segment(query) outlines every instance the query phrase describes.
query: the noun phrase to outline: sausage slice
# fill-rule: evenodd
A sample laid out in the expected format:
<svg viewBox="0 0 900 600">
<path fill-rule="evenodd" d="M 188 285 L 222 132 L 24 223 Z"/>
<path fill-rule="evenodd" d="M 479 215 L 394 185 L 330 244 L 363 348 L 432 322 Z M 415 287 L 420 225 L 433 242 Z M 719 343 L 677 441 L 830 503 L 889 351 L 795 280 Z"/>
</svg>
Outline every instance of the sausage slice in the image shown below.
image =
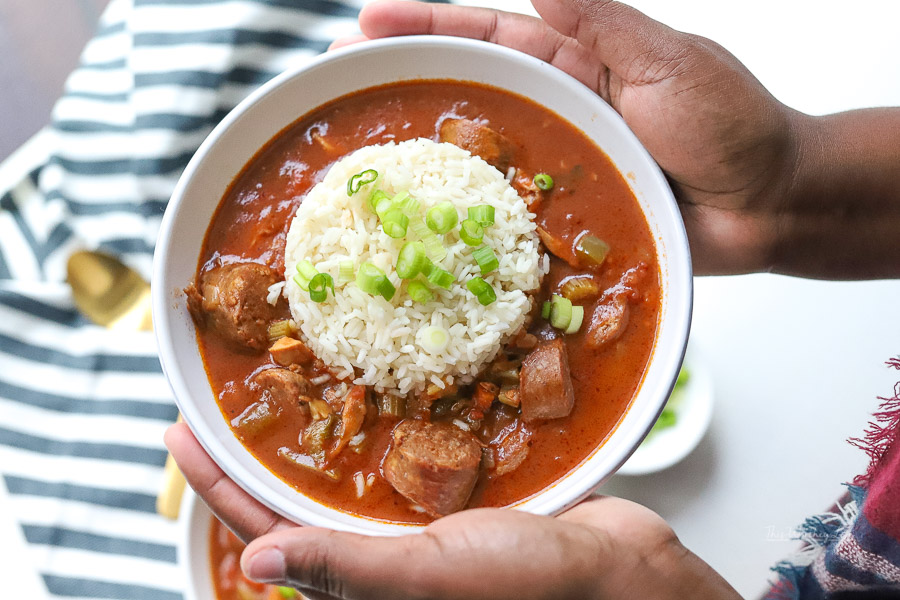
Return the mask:
<svg viewBox="0 0 900 600">
<path fill-rule="evenodd" d="M 263 388 L 268 391 L 277 406 L 293 406 L 298 404 L 311 388 L 311 384 L 304 376 L 289 369 L 276 367 L 261 371 L 254 377 L 254 381 Z"/>
<path fill-rule="evenodd" d="M 419 420 L 405 420 L 394 429 L 392 445 L 382 464 L 382 472 L 387 481 L 403 496 L 422 507 L 430 515 L 438 517 L 463 509 L 476 483 L 482 453 L 481 444 L 472 433 L 463 431 L 454 425 L 426 423 Z"/>
<path fill-rule="evenodd" d="M 574 394 L 565 346 L 561 338 L 543 342 L 524 359 L 520 373 L 520 396 L 522 419 L 527 422 L 565 417 L 569 415 L 574 404 Z"/>
<path fill-rule="evenodd" d="M 446 119 L 440 125 L 440 141 L 453 144 L 481 158 L 505 174 L 507 172 L 513 153 L 513 145 L 508 138 L 488 127 L 468 119 Z"/>
<path fill-rule="evenodd" d="M 274 315 L 273 308 L 267 301 L 268 288 L 279 280 L 278 273 L 262 264 L 248 262 L 230 264 L 215 268 L 203 274 L 199 283 L 199 289 L 192 284 L 186 291 L 189 309 L 195 321 L 202 327 L 210 328 L 237 350 L 245 352 L 259 352 L 266 349 L 268 344 L 267 327 Z"/>
</svg>

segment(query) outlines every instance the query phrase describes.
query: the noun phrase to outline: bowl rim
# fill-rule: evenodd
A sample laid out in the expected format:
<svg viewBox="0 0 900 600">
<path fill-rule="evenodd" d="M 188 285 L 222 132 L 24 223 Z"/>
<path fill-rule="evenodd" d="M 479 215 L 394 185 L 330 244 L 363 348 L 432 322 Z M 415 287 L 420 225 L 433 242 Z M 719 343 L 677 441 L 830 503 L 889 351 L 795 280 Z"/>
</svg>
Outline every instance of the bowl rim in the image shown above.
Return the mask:
<svg viewBox="0 0 900 600">
<path fill-rule="evenodd" d="M 561 478 L 536 494 L 511 505 L 517 509 L 528 503 L 527 510 L 536 514 L 555 515 L 573 506 L 588 496 L 614 473 L 631 455 L 656 421 L 673 386 L 684 357 L 692 318 L 693 284 L 690 250 L 684 225 L 676 201 L 662 171 L 619 114 L 592 90 L 566 73 L 533 56 L 489 42 L 448 36 L 424 35 L 389 38 L 360 43 L 323 54 L 283 72 L 251 93 L 222 119 L 195 152 L 176 184 L 161 223 L 154 256 L 152 298 L 154 328 L 163 372 L 184 418 L 205 450 L 228 476 L 253 497 L 278 513 L 298 523 L 377 534 L 398 534 L 421 530 L 419 525 L 397 524 L 349 512 L 311 499 L 326 510 L 317 515 L 299 505 L 287 502 L 266 485 L 251 486 L 247 480 L 258 482 L 258 478 L 233 460 L 231 454 L 205 425 L 188 390 L 184 376 L 174 358 L 176 350 L 172 333 L 172 299 L 166 271 L 170 256 L 172 226 L 182 209 L 186 188 L 220 138 L 260 100 L 308 72 L 361 55 L 397 50 L 412 51 L 423 46 L 451 51 L 456 50 L 493 53 L 503 59 L 521 62 L 568 85 L 598 112 L 605 112 L 617 134 L 625 138 L 630 148 L 649 169 L 654 194 L 661 192 L 653 212 L 665 215 L 666 219 L 653 218 L 642 208 L 648 223 L 670 221 L 672 238 L 679 251 L 673 253 L 669 248 L 663 261 L 659 237 L 654 234 L 660 269 L 667 265 L 678 275 L 662 292 L 672 302 L 668 325 L 681 347 L 664 349 L 659 346 L 661 319 L 648 363 L 636 392 L 623 416 L 601 444 Z M 643 409 L 639 415 L 631 414 L 647 380 L 647 375 L 653 366 L 664 375 L 654 391 L 661 396 L 653 410 Z M 605 447 L 627 420 L 632 434 L 630 443 L 621 443 L 601 461 L 595 460 L 599 451 Z M 334 510 L 360 525 L 355 527 L 334 521 L 329 515 Z M 390 81 L 434 79 L 410 77 Z"/>
</svg>

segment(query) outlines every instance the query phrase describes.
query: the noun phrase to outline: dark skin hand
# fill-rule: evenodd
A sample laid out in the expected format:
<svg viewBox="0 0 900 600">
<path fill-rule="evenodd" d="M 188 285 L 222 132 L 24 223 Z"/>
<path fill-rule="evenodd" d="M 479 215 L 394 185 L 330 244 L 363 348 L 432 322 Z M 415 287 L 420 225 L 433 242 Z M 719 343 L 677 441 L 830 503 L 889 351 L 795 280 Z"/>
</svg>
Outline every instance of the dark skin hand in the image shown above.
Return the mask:
<svg viewBox="0 0 900 600">
<path fill-rule="evenodd" d="M 361 35 L 335 42 L 335 47 L 374 38 L 414 34 L 446 34 L 487 40 L 530 53 L 568 72 L 594 90 L 618 111 L 666 173 L 683 211 L 697 274 L 770 271 L 828 278 L 900 276 L 900 111 L 893 109 L 857 111 L 824 117 L 806 116 L 779 103 L 734 56 L 710 40 L 670 29 L 623 4 L 607 0 L 533 0 L 541 19 L 489 10 L 388 0 L 365 6 L 360 15 Z M 220 471 L 182 423 L 167 432 L 166 442 L 192 486 L 220 518 L 248 544 L 241 566 L 252 579 L 295 586 L 313 600 L 343 598 L 637 599 L 646 600 L 739 598 L 736 592 L 711 568 L 683 547 L 663 519 L 641 506 L 616 498 L 594 498 L 554 518 L 498 509 L 467 510 L 436 521 L 419 534 L 392 538 L 375 538 L 308 527 L 297 527 L 255 501 Z"/>
<path fill-rule="evenodd" d="M 192 487 L 235 533 L 249 544 L 242 557 L 242 569 L 252 579 L 294 587 L 313 600 L 356 599 L 529 600 L 614 599 L 655 600 L 692 598 L 699 599 L 738 599 L 738 594 L 706 564 L 681 545 L 671 528 L 657 514 L 635 503 L 611 497 L 595 497 L 554 518 L 500 509 L 471 509 L 437 520 L 421 533 L 397 537 L 372 537 L 312 527 L 298 527 L 257 502 L 226 476 L 209 457 L 182 422 L 167 430 L 166 443 Z"/>
<path fill-rule="evenodd" d="M 900 109 L 874 109 L 821 117 L 806 116 L 779 103 L 733 55 L 709 39 L 676 31 L 619 2 L 604 0 L 533 0 L 542 19 L 492 10 L 387 0 L 366 6 L 360 14 L 361 36 L 336 41 L 333 48 L 367 39 L 413 34 L 440 34 L 482 39 L 529 53 L 566 71 L 590 87 L 617 110 L 666 173 L 682 209 L 697 274 L 729 274 L 768 271 L 822 278 L 867 278 L 900 276 L 900 171 Z"/>
</svg>

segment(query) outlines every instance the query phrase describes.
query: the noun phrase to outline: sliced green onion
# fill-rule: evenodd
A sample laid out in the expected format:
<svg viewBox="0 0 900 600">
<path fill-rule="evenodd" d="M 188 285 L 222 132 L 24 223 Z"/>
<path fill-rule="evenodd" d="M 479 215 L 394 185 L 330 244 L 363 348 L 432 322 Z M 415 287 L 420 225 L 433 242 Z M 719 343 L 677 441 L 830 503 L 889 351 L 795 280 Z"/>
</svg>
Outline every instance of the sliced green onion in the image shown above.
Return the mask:
<svg viewBox="0 0 900 600">
<path fill-rule="evenodd" d="M 554 294 L 551 301 L 551 305 L 550 322 L 553 327 L 564 330 L 569 326 L 572 318 L 572 302 L 561 296 Z"/>
<path fill-rule="evenodd" d="M 600 265 L 604 262 L 610 250 L 610 246 L 605 242 L 599 238 L 590 234 L 580 236 L 576 241 L 575 246 L 575 252 L 579 259 L 589 264 Z"/>
<path fill-rule="evenodd" d="M 411 279 L 417 276 L 418 274 L 427 270 L 430 264 L 426 254 L 424 242 L 419 241 L 411 241 L 405 243 L 401 249 L 398 256 L 396 268 L 397 275 L 402 279 Z"/>
<path fill-rule="evenodd" d="M 348 260 L 349 261 L 341 261 L 339 264 L 338 283 L 346 283 L 351 281 L 354 279 L 353 262 Z"/>
<path fill-rule="evenodd" d="M 412 220 L 409 227 L 413 232 L 425 245 L 426 253 L 429 259 L 435 262 L 442 260 L 447 254 L 447 250 L 443 245 L 440 238 L 433 232 L 428 227 L 425 222 L 418 218 Z"/>
<path fill-rule="evenodd" d="M 438 353 L 443 351 L 448 346 L 450 339 L 449 332 L 444 328 L 436 326 L 427 326 L 421 330 L 418 336 L 419 345 L 425 350 L 430 353 Z"/>
<path fill-rule="evenodd" d="M 497 300 L 496 294 L 491 286 L 485 280 L 480 277 L 474 277 L 466 283 L 466 286 L 472 294 L 476 296 L 480 304 L 486 306 Z"/>
<path fill-rule="evenodd" d="M 548 174 L 544 173 L 540 173 L 535 175 L 533 179 L 534 184 L 540 189 L 544 191 L 547 191 L 553 188 L 554 184 L 554 179 Z"/>
<path fill-rule="evenodd" d="M 363 186 L 374 182 L 378 177 L 378 172 L 373 169 L 368 169 L 354 175 L 348 180 L 347 189 L 348 196 L 351 196 L 359 191 Z"/>
<path fill-rule="evenodd" d="M 432 264 L 429 268 L 426 276 L 429 282 L 444 289 L 450 289 L 451 286 L 455 279 L 453 274 L 437 266 Z"/>
<path fill-rule="evenodd" d="M 334 284 L 332 276 L 327 273 L 317 273 L 310 281 L 308 287 L 310 298 L 315 302 L 320 303 L 326 300 L 327 296 L 327 288 L 330 288 L 334 295 Z"/>
<path fill-rule="evenodd" d="M 412 197 L 408 192 L 404 191 L 397 194 L 392 198 L 393 207 L 402 211 L 407 217 L 411 218 L 417 215 L 419 210 L 419 201 Z"/>
<path fill-rule="evenodd" d="M 390 198 L 383 190 L 377 189 L 372 192 L 367 199 L 367 206 L 372 212 L 376 212 L 376 207 L 378 202 L 384 199 L 390 200 Z"/>
<path fill-rule="evenodd" d="M 389 211 L 393 209 L 393 201 L 386 193 L 377 197 L 374 206 L 374 211 L 382 220 Z"/>
<path fill-rule="evenodd" d="M 410 297 L 416 302 L 424 304 L 430 301 L 435 297 L 426 284 L 418 280 L 408 282 L 407 291 Z"/>
<path fill-rule="evenodd" d="M 394 286 L 387 277 L 383 271 L 374 265 L 368 262 L 362 264 L 357 272 L 356 281 L 357 286 L 364 292 L 374 296 L 378 295 L 382 296 L 385 300 L 391 300 L 396 290 Z"/>
<path fill-rule="evenodd" d="M 462 221 L 460 229 L 460 237 L 468 246 L 477 246 L 481 244 L 484 236 L 484 229 L 482 225 L 476 221 L 471 219 L 467 219 Z"/>
<path fill-rule="evenodd" d="M 382 228 L 387 235 L 395 239 L 400 239 L 406 236 L 409 219 L 400 209 L 392 208 L 382 217 Z"/>
<path fill-rule="evenodd" d="M 551 301 L 545 301 L 542 306 L 541 317 L 546 320 L 549 319 L 551 311 Z"/>
<path fill-rule="evenodd" d="M 317 274 L 317 271 L 312 263 L 307 260 L 299 261 L 296 266 L 297 274 L 294 278 L 295 283 L 303 290 L 307 292 L 310 280 Z"/>
<path fill-rule="evenodd" d="M 499 266 L 499 262 L 494 252 L 490 247 L 485 245 L 480 247 L 473 251 L 473 256 L 478 264 L 482 274 L 486 274 L 498 268 Z"/>
<path fill-rule="evenodd" d="M 459 221 L 458 214 L 454 205 L 448 201 L 444 201 L 434 206 L 427 211 L 426 216 L 426 224 L 429 229 L 434 232 L 442 235 L 447 233 L 455 227 Z"/>
<path fill-rule="evenodd" d="M 494 224 L 495 210 L 493 206 L 487 205 L 480 205 L 468 208 L 468 219 L 476 221 L 483 227 L 487 227 Z"/>
<path fill-rule="evenodd" d="M 571 319 L 569 324 L 563 333 L 572 334 L 578 332 L 582 325 L 584 316 L 584 306 L 573 305 L 572 308 Z"/>
</svg>

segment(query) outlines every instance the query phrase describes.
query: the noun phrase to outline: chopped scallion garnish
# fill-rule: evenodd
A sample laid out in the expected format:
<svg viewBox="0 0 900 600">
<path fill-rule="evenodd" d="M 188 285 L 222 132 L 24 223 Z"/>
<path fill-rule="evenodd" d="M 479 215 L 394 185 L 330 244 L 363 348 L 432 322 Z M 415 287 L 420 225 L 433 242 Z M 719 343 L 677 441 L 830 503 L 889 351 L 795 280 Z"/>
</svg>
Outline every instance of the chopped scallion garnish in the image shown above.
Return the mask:
<svg viewBox="0 0 900 600">
<path fill-rule="evenodd" d="M 412 220 L 409 227 L 413 232 L 425 245 L 426 254 L 430 260 L 437 262 L 443 260 L 447 253 L 446 249 L 437 235 L 429 229 L 425 222 L 417 218 Z"/>
<path fill-rule="evenodd" d="M 419 241 L 411 241 L 404 244 L 399 253 L 396 268 L 397 275 L 402 279 L 411 279 L 428 269 L 430 263 L 426 255 L 425 246 L 423 242 Z"/>
<path fill-rule="evenodd" d="M 472 294 L 476 296 L 480 304 L 486 306 L 497 300 L 496 294 L 492 287 L 485 280 L 480 277 L 474 277 L 465 284 Z"/>
<path fill-rule="evenodd" d="M 388 195 L 382 190 L 376 188 L 369 196 L 367 200 L 367 205 L 369 209 L 373 212 L 377 212 L 376 209 L 377 203 L 383 199 L 390 199 Z"/>
<path fill-rule="evenodd" d="M 570 334 L 578 332 L 582 325 L 584 316 L 584 306 L 573 305 L 572 308 L 571 319 L 569 324 L 563 333 Z"/>
<path fill-rule="evenodd" d="M 468 246 L 477 246 L 481 244 L 484 236 L 484 229 L 482 225 L 476 221 L 471 219 L 467 219 L 462 221 L 460 229 L 460 237 Z"/>
<path fill-rule="evenodd" d="M 480 247 L 473 251 L 473 255 L 479 267 L 482 274 L 486 274 L 498 268 L 499 266 L 499 262 L 494 252 L 490 247 L 485 245 Z"/>
<path fill-rule="evenodd" d="M 424 304 L 432 300 L 434 296 L 432 292 L 425 283 L 418 280 L 410 281 L 407 287 L 407 291 L 410 297 L 416 302 Z"/>
<path fill-rule="evenodd" d="M 377 197 L 374 204 L 374 210 L 378 217 L 383 219 L 388 212 L 394 208 L 392 199 L 386 194 L 384 194 Z"/>
<path fill-rule="evenodd" d="M 437 234 L 446 234 L 456 226 L 459 220 L 457 211 L 454 205 L 448 201 L 444 201 L 434 206 L 427 211 L 426 216 L 426 223 L 428 228 Z"/>
<path fill-rule="evenodd" d="M 374 296 L 378 295 L 382 296 L 385 300 L 391 300 L 396 290 L 394 286 L 387 277 L 383 271 L 374 265 L 368 262 L 362 264 L 357 272 L 356 281 L 358 287 L 364 292 Z"/>
<path fill-rule="evenodd" d="M 450 289 L 451 286 L 455 279 L 453 274 L 432 264 L 428 270 L 426 277 L 427 277 L 428 281 L 435 285 L 445 289 Z"/>
<path fill-rule="evenodd" d="M 483 227 L 487 227 L 494 224 L 495 210 L 493 206 L 487 205 L 480 205 L 468 208 L 468 219 L 476 221 Z"/>
<path fill-rule="evenodd" d="M 448 346 L 450 339 L 449 332 L 444 328 L 436 326 L 428 326 L 422 329 L 418 337 L 420 346 L 428 352 L 432 354 L 442 352 Z"/>
<path fill-rule="evenodd" d="M 346 283 L 351 281 L 354 279 L 353 262 L 348 260 L 349 261 L 341 261 L 339 264 L 338 283 Z"/>
<path fill-rule="evenodd" d="M 295 283 L 304 291 L 308 291 L 310 280 L 317 274 L 317 270 L 311 262 L 307 260 L 299 261 L 296 266 L 297 274 L 294 278 Z"/>
<path fill-rule="evenodd" d="M 417 215 L 419 210 L 419 201 L 412 197 L 409 193 L 404 191 L 397 194 L 392 198 L 393 207 L 402 211 L 407 217 L 411 218 Z"/>
<path fill-rule="evenodd" d="M 545 301 L 542 306 L 541 317 L 546 320 L 550 319 L 551 307 L 551 301 Z"/>
<path fill-rule="evenodd" d="M 406 236 L 408 226 L 409 222 L 409 218 L 398 208 L 392 208 L 384 214 L 382 218 L 382 226 L 385 234 L 395 239 L 400 239 Z"/>
<path fill-rule="evenodd" d="M 553 188 L 554 184 L 554 179 L 548 174 L 544 173 L 540 173 L 535 175 L 533 179 L 534 184 L 540 189 L 544 191 L 547 191 Z"/>
<path fill-rule="evenodd" d="M 572 319 L 572 305 L 571 301 L 564 297 L 554 294 L 551 301 L 550 322 L 553 327 L 564 330 L 568 327 Z"/>
<path fill-rule="evenodd" d="M 378 177 L 378 172 L 373 169 L 368 169 L 354 175 L 348 180 L 347 187 L 348 196 L 351 196 L 359 191 L 363 186 L 374 182 Z"/>
<path fill-rule="evenodd" d="M 327 297 L 327 290 L 329 287 L 334 295 L 334 284 L 332 276 L 327 273 L 318 273 L 312 277 L 309 283 L 308 288 L 311 300 L 318 303 L 325 301 Z"/>
</svg>

